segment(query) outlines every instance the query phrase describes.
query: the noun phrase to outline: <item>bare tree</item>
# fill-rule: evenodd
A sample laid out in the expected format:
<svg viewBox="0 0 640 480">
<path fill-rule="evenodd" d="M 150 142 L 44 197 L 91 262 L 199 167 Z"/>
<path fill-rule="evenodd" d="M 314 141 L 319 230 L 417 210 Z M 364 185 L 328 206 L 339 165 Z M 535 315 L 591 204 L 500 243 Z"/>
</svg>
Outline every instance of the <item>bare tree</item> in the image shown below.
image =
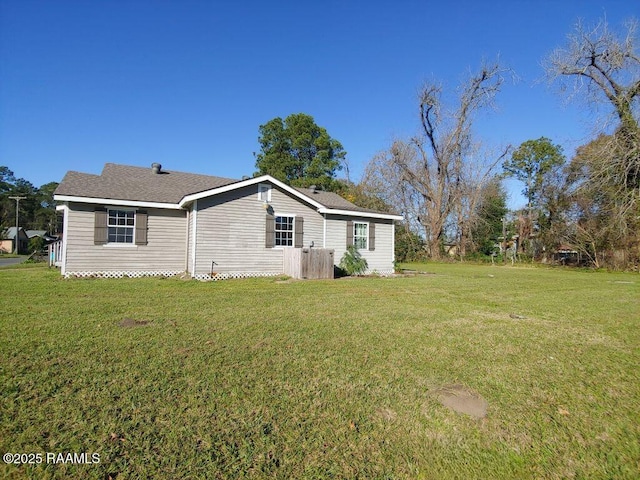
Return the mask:
<svg viewBox="0 0 640 480">
<path fill-rule="evenodd" d="M 470 76 L 460 89 L 460 93 L 454 108 L 449 111 L 442 97 L 442 87 L 434 82 L 426 83 L 419 92 L 420 133 L 409 140 L 396 140 L 388 150 L 376 156 L 369 164 L 366 176 L 383 191 L 387 201 L 402 211 L 411 223 L 422 228 L 425 235 L 429 255 L 434 258 L 441 257 L 441 246 L 444 239 L 448 222 L 453 221 L 460 242 L 470 235 L 472 223 L 468 221 L 479 197 L 479 190 L 490 178 L 493 170 L 506 154 L 507 150 L 492 160 L 471 161 L 478 150 L 473 141 L 472 126 L 476 115 L 481 109 L 491 106 L 503 83 L 505 70 L 496 63 L 482 66 L 479 72 Z"/>
<path fill-rule="evenodd" d="M 633 19 L 626 22 L 624 34 L 618 35 L 611 31 L 607 22 L 602 20 L 594 28 L 587 28 L 582 22 L 578 22 L 573 33 L 568 36 L 567 44 L 551 53 L 543 64 L 550 82 L 559 82 L 562 92 L 568 93 L 569 98 L 582 97 L 592 105 L 604 103 L 613 108 L 618 121 L 610 149 L 615 154 L 610 156 L 609 162 L 593 174 L 609 184 L 616 180 L 621 188 L 640 188 L 640 130 L 637 117 L 640 100 L 640 62 L 636 34 L 638 26 L 637 20 Z"/>
<path fill-rule="evenodd" d="M 565 189 L 570 221 L 564 241 L 583 253 L 585 258 L 589 258 L 594 266 L 601 267 L 607 255 L 617 251 L 625 251 L 626 259 L 632 264 L 640 260 L 640 243 L 638 239 L 640 224 L 639 196 L 636 190 L 627 188 L 623 189 L 614 182 L 604 182 L 600 173 L 613 154 L 610 146 L 616 141 L 609 135 L 601 135 L 587 145 L 580 147 L 568 167 Z"/>
</svg>

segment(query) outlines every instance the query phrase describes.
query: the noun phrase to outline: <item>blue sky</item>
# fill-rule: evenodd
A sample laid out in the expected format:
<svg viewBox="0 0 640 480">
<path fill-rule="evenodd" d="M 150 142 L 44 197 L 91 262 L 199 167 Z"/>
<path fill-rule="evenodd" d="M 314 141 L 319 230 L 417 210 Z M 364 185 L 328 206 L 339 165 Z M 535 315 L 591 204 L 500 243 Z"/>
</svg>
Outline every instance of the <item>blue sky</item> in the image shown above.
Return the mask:
<svg viewBox="0 0 640 480">
<path fill-rule="evenodd" d="M 542 58 L 563 42 L 579 17 L 591 23 L 605 16 L 612 27 L 620 27 L 624 19 L 640 15 L 639 0 L 491 1 L 246 1 L 64 1 L 0 0 L 0 163 L 37 186 L 62 179 L 67 169 L 99 174 L 105 162 L 145 166 L 158 161 L 162 168 L 236 178 L 253 174 L 259 126 L 272 118 L 302 112 L 313 116 L 347 151 L 352 179 L 357 180 L 371 157 L 388 146 L 392 139 L 412 135 L 418 130 L 417 91 L 425 80 L 438 79 L 450 92 L 484 59 L 499 60 L 518 74 L 519 82 L 506 84 L 497 100 L 497 109 L 476 119 L 476 132 L 486 145 L 499 147 L 545 136 L 562 145 L 569 156 L 594 133 L 594 113 L 581 104 L 566 105 L 560 95 L 543 83 Z M 516 182 L 509 182 L 512 207 L 522 203 Z"/>
</svg>

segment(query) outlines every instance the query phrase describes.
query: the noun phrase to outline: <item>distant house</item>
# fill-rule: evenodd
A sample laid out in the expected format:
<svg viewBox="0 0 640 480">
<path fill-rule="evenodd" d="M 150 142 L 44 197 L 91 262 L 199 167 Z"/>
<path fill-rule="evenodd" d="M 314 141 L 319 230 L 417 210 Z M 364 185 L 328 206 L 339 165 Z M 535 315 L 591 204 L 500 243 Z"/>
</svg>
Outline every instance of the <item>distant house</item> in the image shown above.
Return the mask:
<svg viewBox="0 0 640 480">
<path fill-rule="evenodd" d="M 0 253 L 15 253 L 16 231 L 16 227 L 9 227 L 3 231 L 0 240 Z M 22 227 L 19 227 L 17 236 L 18 246 L 18 253 L 26 253 L 28 248 L 28 243 L 29 239 Z"/>
<path fill-rule="evenodd" d="M 580 253 L 576 249 L 569 245 L 563 244 L 559 244 L 556 248 L 552 255 L 552 260 L 556 263 L 564 265 L 575 265 L 580 264 L 582 260 Z"/>
<path fill-rule="evenodd" d="M 44 230 L 26 230 L 26 234 L 29 240 L 36 237 L 44 238 L 47 236 L 47 232 Z"/>
<path fill-rule="evenodd" d="M 29 240 L 30 240 L 37 237 L 42 238 L 47 244 L 56 241 L 58 238 L 49 234 L 47 231 L 43 230 L 26 230 L 26 234 Z"/>
<path fill-rule="evenodd" d="M 392 273 L 394 268 L 394 222 L 403 218 L 391 213 L 360 208 L 336 194 L 315 189 L 294 188 L 268 175 L 241 180 L 164 170 L 158 164 L 145 168 L 107 163 L 100 175 L 75 172 L 68 172 L 56 190 L 54 198 L 64 215 L 61 257 L 57 262 L 64 276 L 118 276 L 173 275 L 185 272 L 198 279 L 277 275 L 283 273 L 283 250 L 291 248 L 325 248 L 334 250 L 335 264 L 339 262 L 348 245 L 355 245 L 368 263 L 370 272 Z"/>
</svg>

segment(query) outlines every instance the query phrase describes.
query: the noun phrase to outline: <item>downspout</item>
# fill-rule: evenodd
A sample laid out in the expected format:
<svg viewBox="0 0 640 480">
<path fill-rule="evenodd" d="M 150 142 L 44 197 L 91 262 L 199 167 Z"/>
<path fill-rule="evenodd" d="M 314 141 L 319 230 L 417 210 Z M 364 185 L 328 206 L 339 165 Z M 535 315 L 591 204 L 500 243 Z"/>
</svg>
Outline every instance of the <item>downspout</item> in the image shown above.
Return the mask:
<svg viewBox="0 0 640 480">
<path fill-rule="evenodd" d="M 61 270 L 61 274 L 63 277 L 66 273 L 67 254 L 68 236 L 69 210 L 68 204 L 64 204 L 56 207 L 57 210 L 63 210 L 63 225 L 62 248 Z"/>
<path fill-rule="evenodd" d="M 392 226 L 391 245 L 392 245 L 391 254 L 392 267 L 395 271 L 395 220 L 390 221 Z"/>
<path fill-rule="evenodd" d="M 192 224 L 192 247 L 191 251 L 192 259 L 192 265 L 191 276 L 194 277 L 196 273 L 196 257 L 197 237 L 196 239 L 197 233 L 197 216 L 198 200 L 196 199 L 193 204 L 192 209 L 192 217 L 193 215 Z"/>
<path fill-rule="evenodd" d="M 327 215 L 325 212 L 323 215 L 323 248 L 326 248 L 326 244 L 327 228 Z"/>
<path fill-rule="evenodd" d="M 191 215 L 191 210 L 186 210 L 186 232 L 185 243 L 186 241 L 185 250 L 185 257 L 184 261 L 185 273 L 189 273 L 189 253 L 190 249 L 189 248 L 190 242 L 189 227 L 189 223 Z"/>
</svg>

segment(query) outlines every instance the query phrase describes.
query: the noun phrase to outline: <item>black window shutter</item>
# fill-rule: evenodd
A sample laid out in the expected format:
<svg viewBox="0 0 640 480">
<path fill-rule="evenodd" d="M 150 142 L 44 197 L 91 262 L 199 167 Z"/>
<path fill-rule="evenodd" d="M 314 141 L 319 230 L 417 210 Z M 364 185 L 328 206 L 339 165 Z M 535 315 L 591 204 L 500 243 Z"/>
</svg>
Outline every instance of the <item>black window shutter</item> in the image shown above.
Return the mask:
<svg viewBox="0 0 640 480">
<path fill-rule="evenodd" d="M 350 220 L 346 222 L 347 227 L 346 243 L 347 247 L 354 245 L 354 230 L 353 221 Z"/>
<path fill-rule="evenodd" d="M 94 244 L 99 245 L 106 244 L 108 240 L 108 232 L 107 219 L 108 215 L 106 209 L 102 208 L 103 209 L 96 209 L 94 213 Z"/>
<path fill-rule="evenodd" d="M 375 223 L 371 222 L 369 223 L 368 240 L 368 248 L 371 252 L 375 250 Z"/>
<path fill-rule="evenodd" d="M 148 216 L 147 211 L 137 211 L 135 217 L 135 245 L 147 245 Z"/>
<path fill-rule="evenodd" d="M 295 234 L 294 247 L 299 248 L 303 247 L 303 223 L 304 221 L 302 217 L 295 216 L 294 226 Z"/>
<path fill-rule="evenodd" d="M 275 218 L 272 214 L 267 214 L 266 217 L 265 243 L 265 248 L 273 248 L 275 244 Z"/>
</svg>

